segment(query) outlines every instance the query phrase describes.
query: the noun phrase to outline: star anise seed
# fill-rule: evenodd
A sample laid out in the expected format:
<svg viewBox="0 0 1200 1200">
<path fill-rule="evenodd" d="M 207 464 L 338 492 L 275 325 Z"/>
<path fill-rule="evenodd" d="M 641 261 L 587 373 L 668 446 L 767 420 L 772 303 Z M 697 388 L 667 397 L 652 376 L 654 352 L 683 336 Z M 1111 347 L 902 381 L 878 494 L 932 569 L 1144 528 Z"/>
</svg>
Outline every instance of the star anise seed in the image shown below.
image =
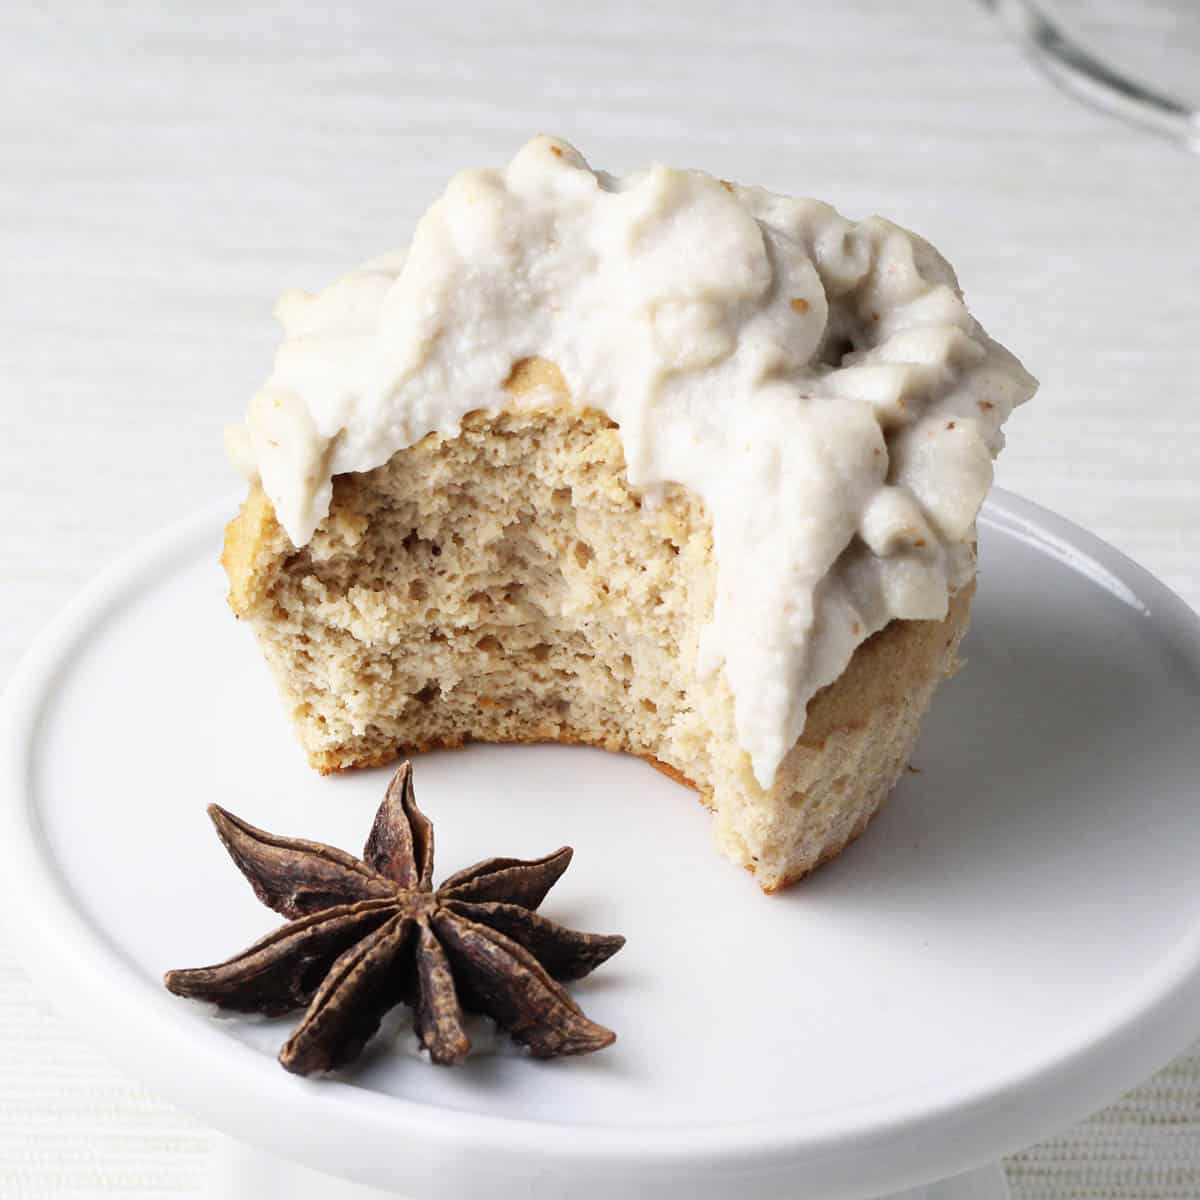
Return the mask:
<svg viewBox="0 0 1200 1200">
<path fill-rule="evenodd" d="M 437 1064 L 461 1063 L 470 1051 L 463 1010 L 484 1012 L 537 1057 L 585 1053 L 612 1044 L 616 1034 L 588 1019 L 559 981 L 580 979 L 621 948 L 625 938 L 582 933 L 559 925 L 535 911 L 572 860 L 569 846 L 535 861 L 496 857 L 449 876 L 436 891 L 432 885 L 434 840 L 432 824 L 415 803 L 410 762 L 396 771 L 373 823 L 361 860 L 325 844 L 267 834 L 214 804 L 208 809 L 221 841 L 262 902 L 291 920 L 234 957 L 216 966 L 167 972 L 163 982 L 175 994 L 210 1001 L 225 1009 L 278 1016 L 307 1005 L 307 1012 L 278 1057 L 287 1070 L 306 1075 L 347 1065 L 362 1051 L 388 1010 L 401 1002 L 412 1005 L 416 1037 Z"/>
</svg>

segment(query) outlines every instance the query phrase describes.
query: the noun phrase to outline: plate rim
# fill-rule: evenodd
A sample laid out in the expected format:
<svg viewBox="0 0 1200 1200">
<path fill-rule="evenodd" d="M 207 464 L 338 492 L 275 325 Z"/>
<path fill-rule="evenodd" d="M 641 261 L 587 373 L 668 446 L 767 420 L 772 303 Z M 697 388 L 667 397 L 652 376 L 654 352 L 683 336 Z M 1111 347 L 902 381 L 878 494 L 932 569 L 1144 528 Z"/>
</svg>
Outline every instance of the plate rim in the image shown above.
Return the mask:
<svg viewBox="0 0 1200 1200">
<path fill-rule="evenodd" d="M 581 1197 L 599 1196 L 619 1179 L 627 1195 L 651 1195 L 667 1181 L 689 1180 L 696 1196 L 720 1195 L 736 1180 L 751 1195 L 784 1195 L 799 1178 L 825 1196 L 862 1196 L 955 1174 L 1026 1144 L 1110 1101 L 1187 1047 L 1200 1025 L 1200 919 L 1141 981 L 1102 1008 L 1081 1032 L 1009 1075 L 978 1081 L 972 1076 L 923 1092 L 794 1119 L 635 1129 L 619 1126 L 558 1124 L 450 1109 L 332 1081 L 297 1080 L 216 1027 L 190 1021 L 176 999 L 154 990 L 76 905 L 68 886 L 43 852 L 32 762 L 43 713 L 73 653 L 146 578 L 191 555 L 234 510 L 241 497 L 217 501 L 135 545 L 91 581 L 34 639 L 0 698 L 0 874 L 0 893 L 24 919 L 5 923 L 19 960 L 67 1016 L 120 1065 L 154 1090 L 221 1130 L 332 1173 L 379 1185 L 380 1171 L 368 1161 L 370 1145 L 394 1146 L 402 1134 L 406 1169 L 417 1169 L 436 1195 L 460 1194 L 444 1178 L 446 1161 L 458 1159 L 453 1178 L 545 1179 L 560 1171 Z M 1200 680 L 1200 619 L 1182 599 L 1133 560 L 1064 517 L 1003 489 L 993 488 L 979 522 L 1057 559 L 1137 610 L 1186 649 Z M 356 1168 L 341 1146 L 357 1141 L 365 1153 Z M 324 1133 L 307 1141 L 299 1135 L 316 1127 Z"/>
</svg>

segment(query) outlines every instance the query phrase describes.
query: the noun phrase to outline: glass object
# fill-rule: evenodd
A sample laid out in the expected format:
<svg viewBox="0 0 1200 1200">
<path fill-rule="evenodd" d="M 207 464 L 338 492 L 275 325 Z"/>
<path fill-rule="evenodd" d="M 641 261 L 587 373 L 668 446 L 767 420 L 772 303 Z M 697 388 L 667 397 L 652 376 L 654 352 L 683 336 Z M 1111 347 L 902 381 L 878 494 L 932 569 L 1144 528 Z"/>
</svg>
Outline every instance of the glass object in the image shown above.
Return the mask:
<svg viewBox="0 0 1200 1200">
<path fill-rule="evenodd" d="M 1063 90 L 1096 107 L 1171 138 L 1200 153 L 1200 2 L 1196 0 L 982 0 L 1025 44 L 1038 64 Z"/>
</svg>

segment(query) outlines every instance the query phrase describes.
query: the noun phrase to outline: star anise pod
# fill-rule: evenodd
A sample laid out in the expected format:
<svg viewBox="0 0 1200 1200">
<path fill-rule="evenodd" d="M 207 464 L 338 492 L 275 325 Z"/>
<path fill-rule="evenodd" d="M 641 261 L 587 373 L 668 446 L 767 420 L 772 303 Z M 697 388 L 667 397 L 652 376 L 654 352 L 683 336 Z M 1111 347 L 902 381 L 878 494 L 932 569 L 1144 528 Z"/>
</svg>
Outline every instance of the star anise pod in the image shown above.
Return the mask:
<svg viewBox="0 0 1200 1200">
<path fill-rule="evenodd" d="M 217 966 L 167 972 L 163 982 L 174 994 L 210 1001 L 225 1009 L 278 1016 L 307 1004 L 305 1016 L 278 1056 L 287 1070 L 306 1075 L 339 1067 L 354 1059 L 377 1029 L 384 1014 L 400 1002 L 413 1006 L 415 1033 L 436 1064 L 460 1063 L 471 1050 L 463 1019 L 464 1010 L 483 1012 L 538 1057 L 586 1053 L 612 1044 L 616 1034 L 589 1020 L 558 981 L 582 978 L 622 947 L 624 937 L 583 934 L 554 923 L 535 911 L 572 860 L 569 846 L 536 860 L 491 858 L 450 876 L 433 889 L 433 826 L 414 801 L 411 764 L 405 762 L 396 772 L 376 816 L 361 860 L 328 845 L 265 833 L 214 804 L 208 810 L 223 844 L 262 902 L 291 920 L 240 954 Z"/>
</svg>

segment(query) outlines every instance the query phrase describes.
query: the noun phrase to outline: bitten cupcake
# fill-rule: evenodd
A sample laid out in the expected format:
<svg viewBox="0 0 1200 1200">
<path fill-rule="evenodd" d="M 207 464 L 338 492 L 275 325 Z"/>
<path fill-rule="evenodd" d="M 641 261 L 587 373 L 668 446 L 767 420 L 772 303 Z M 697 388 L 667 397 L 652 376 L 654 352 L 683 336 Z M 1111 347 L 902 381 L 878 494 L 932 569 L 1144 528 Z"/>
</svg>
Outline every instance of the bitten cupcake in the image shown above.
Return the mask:
<svg viewBox="0 0 1200 1200">
<path fill-rule="evenodd" d="M 904 769 L 937 684 L 956 667 L 976 574 L 975 524 L 1009 412 L 1034 394 L 1036 382 L 968 313 L 953 270 L 927 242 L 877 216 L 853 224 L 827 205 L 659 165 L 620 178 L 593 169 L 566 141 L 538 136 L 504 169 L 460 172 L 419 222 L 408 250 L 372 261 L 317 295 L 287 293 L 276 310 L 286 332 L 270 378 L 226 441 L 251 482 L 249 498 L 228 529 L 224 556 L 233 610 L 253 627 L 312 766 L 326 773 L 474 740 L 578 742 L 639 755 L 694 788 L 711 811 L 718 848 L 774 892 L 835 855 L 864 829 Z"/>
</svg>

